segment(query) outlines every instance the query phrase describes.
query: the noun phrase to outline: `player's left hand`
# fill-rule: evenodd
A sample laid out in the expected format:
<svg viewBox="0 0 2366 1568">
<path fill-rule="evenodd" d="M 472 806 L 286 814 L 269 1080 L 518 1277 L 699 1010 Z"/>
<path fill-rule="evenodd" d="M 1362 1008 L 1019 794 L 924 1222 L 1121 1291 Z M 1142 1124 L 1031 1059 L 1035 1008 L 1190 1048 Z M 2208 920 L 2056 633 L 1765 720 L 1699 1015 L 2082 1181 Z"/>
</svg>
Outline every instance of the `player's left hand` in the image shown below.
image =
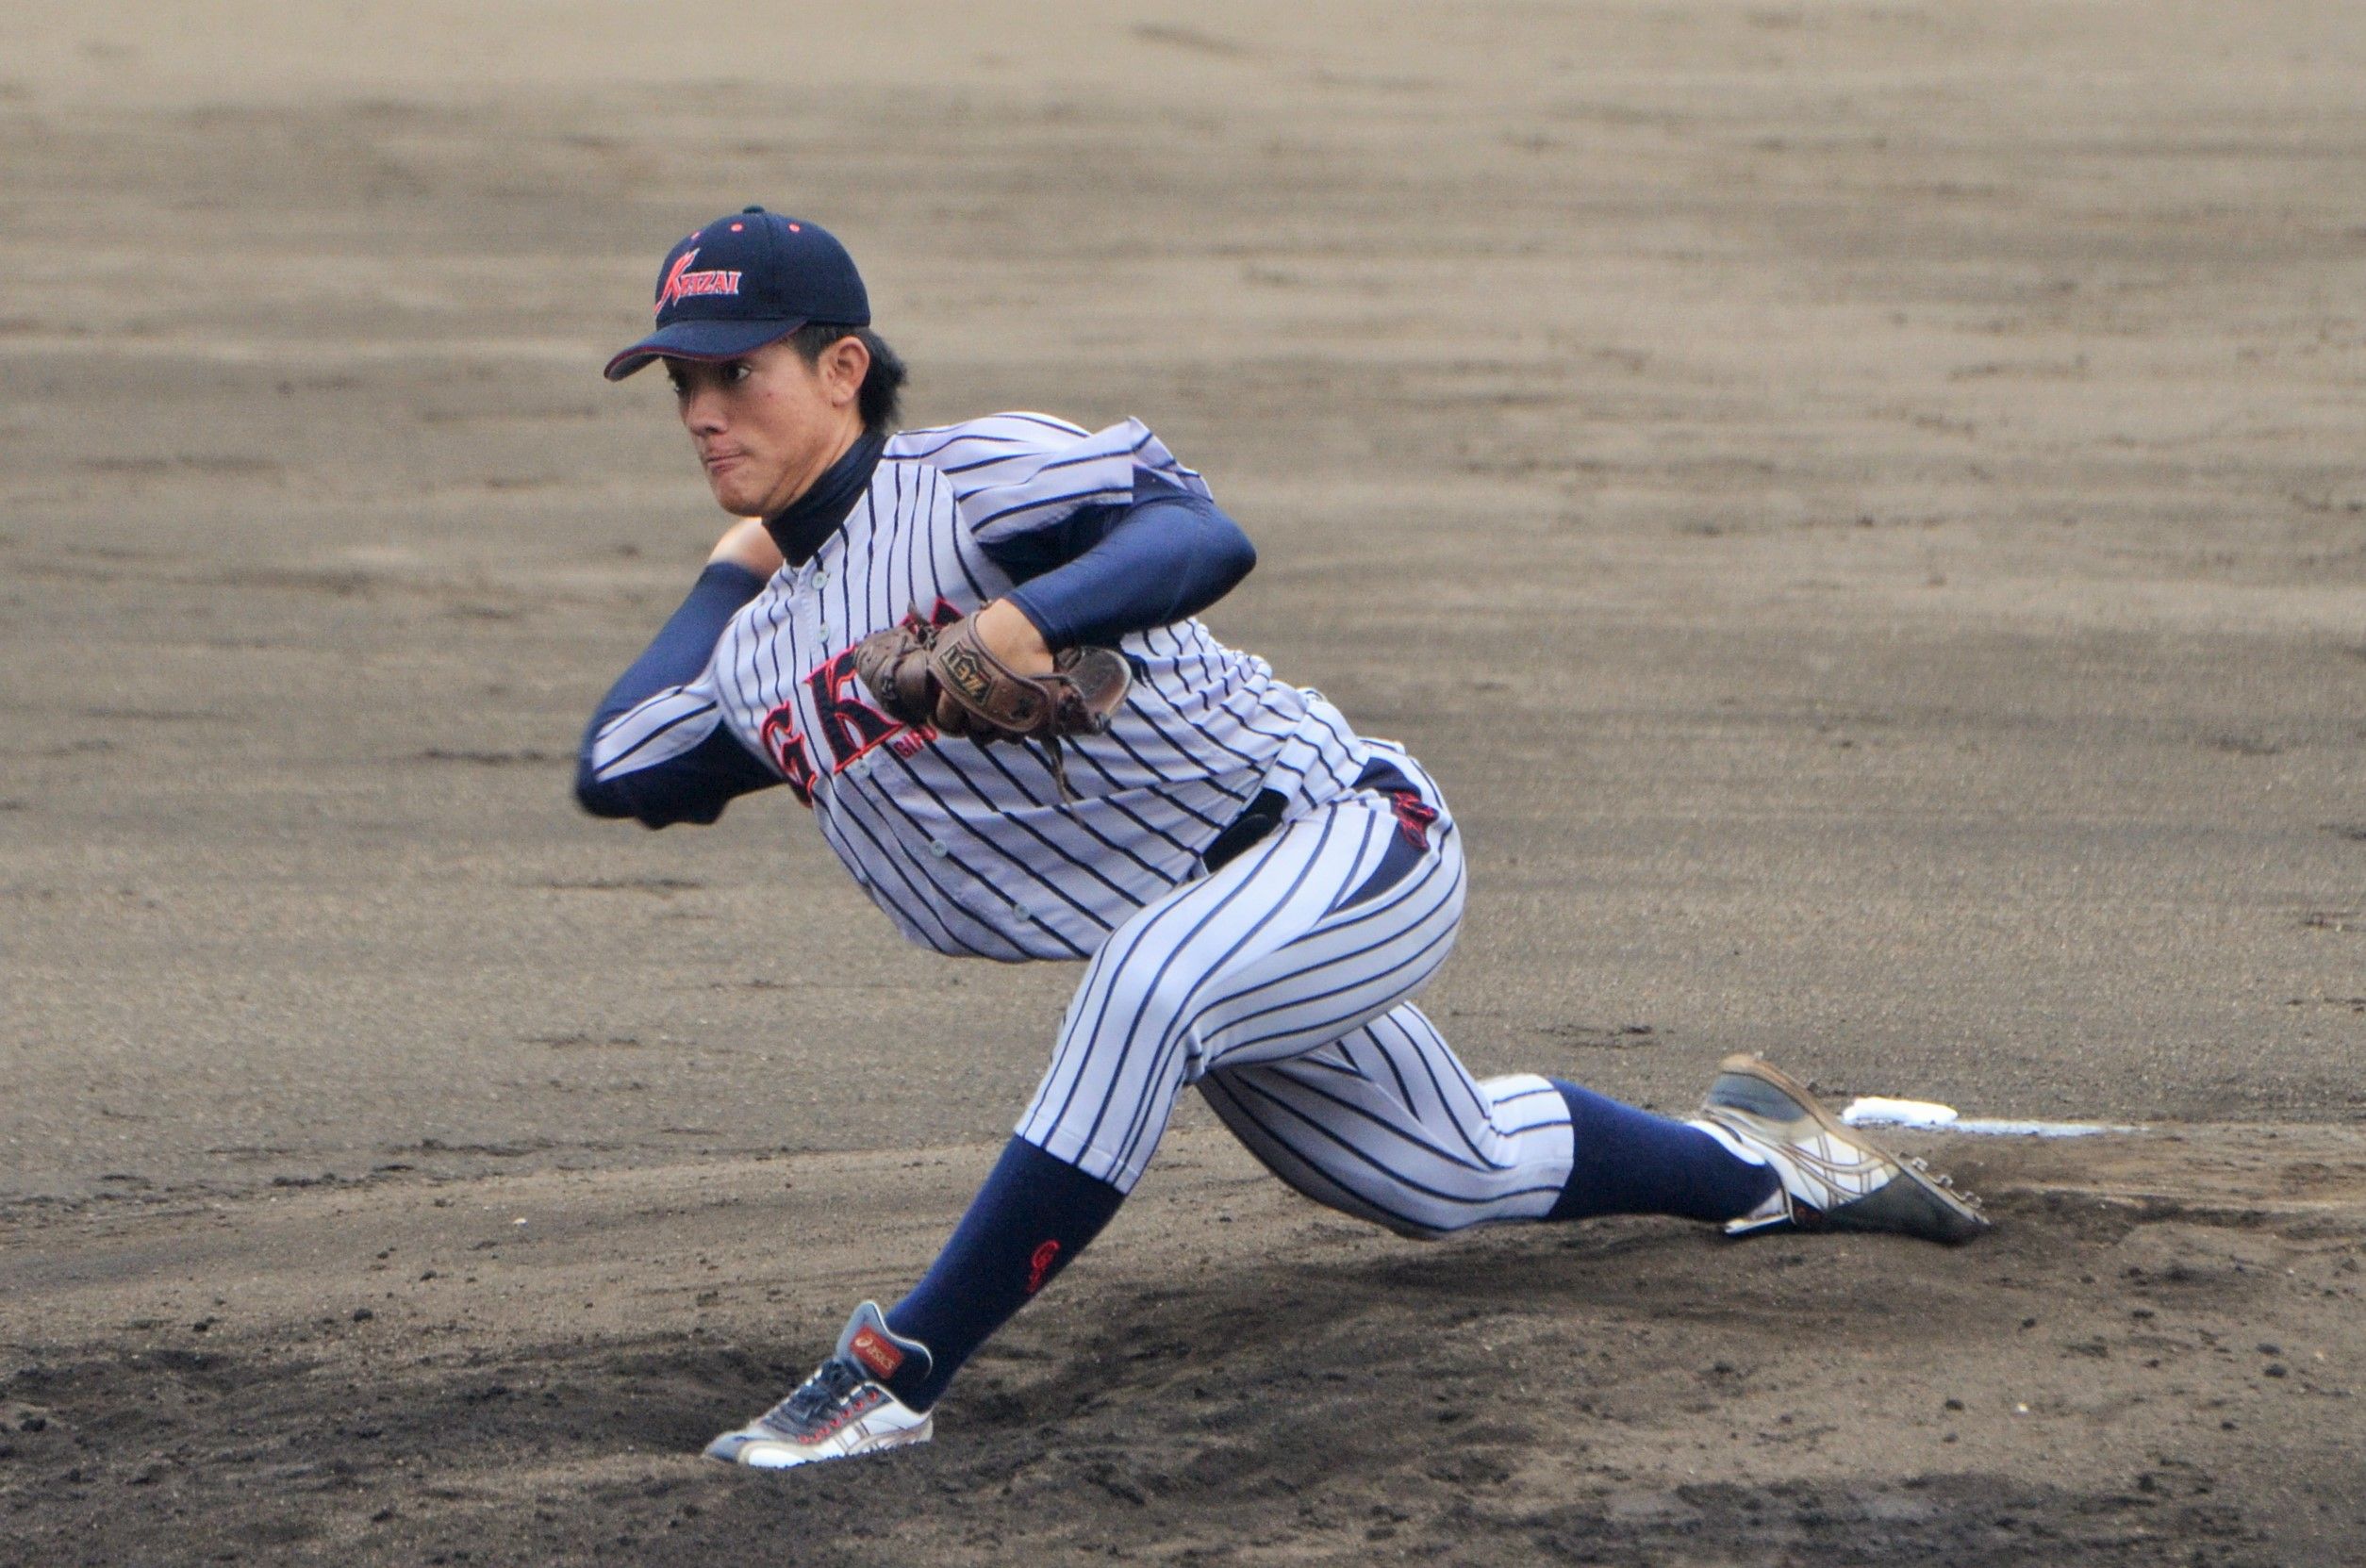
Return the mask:
<svg viewBox="0 0 2366 1568">
<path fill-rule="evenodd" d="M 869 636 L 855 648 L 856 672 L 881 709 L 904 723 L 980 741 L 1031 739 L 1055 743 L 1063 735 L 1101 734 L 1130 687 L 1131 672 L 1123 656 L 1111 649 L 1066 649 L 1054 654 L 1022 611 L 1001 600 L 940 629 L 914 619 Z"/>
<path fill-rule="evenodd" d="M 957 625 L 964 634 L 953 644 L 972 638 L 988 658 L 984 664 L 969 660 L 964 667 L 968 672 L 959 683 L 970 696 L 967 703 L 949 685 L 948 672 L 938 667 L 951 627 L 941 630 L 931 652 L 929 674 L 935 703 L 933 724 L 941 734 L 972 737 L 983 743 L 1036 733 L 1042 726 L 1015 727 L 1007 720 L 1012 712 L 1008 693 L 994 689 L 1011 685 L 1002 676 L 1019 677 L 1024 682 L 1039 682 L 1058 668 L 1058 659 L 1030 618 L 1008 600 L 995 600 Z"/>
</svg>

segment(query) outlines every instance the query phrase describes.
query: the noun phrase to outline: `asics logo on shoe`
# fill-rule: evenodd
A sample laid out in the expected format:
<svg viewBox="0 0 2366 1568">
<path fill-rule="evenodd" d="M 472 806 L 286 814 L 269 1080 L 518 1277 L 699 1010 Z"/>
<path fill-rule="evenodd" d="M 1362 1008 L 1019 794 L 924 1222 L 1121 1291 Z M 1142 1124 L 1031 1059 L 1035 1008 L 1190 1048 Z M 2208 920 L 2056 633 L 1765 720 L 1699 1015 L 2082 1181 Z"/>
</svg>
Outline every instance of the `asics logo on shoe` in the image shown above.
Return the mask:
<svg viewBox="0 0 2366 1568">
<path fill-rule="evenodd" d="M 893 1375 L 905 1359 L 903 1352 L 874 1329 L 865 1326 L 853 1335 L 849 1345 L 849 1350 L 874 1377 L 884 1379 Z"/>
</svg>

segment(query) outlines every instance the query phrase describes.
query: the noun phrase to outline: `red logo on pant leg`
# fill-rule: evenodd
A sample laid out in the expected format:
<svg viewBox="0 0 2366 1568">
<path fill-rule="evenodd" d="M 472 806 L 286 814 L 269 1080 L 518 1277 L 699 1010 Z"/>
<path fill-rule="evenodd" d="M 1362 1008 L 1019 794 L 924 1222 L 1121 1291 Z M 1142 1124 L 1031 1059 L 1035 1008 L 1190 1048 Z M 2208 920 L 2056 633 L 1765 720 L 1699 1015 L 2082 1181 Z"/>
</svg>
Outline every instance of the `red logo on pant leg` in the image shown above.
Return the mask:
<svg viewBox="0 0 2366 1568">
<path fill-rule="evenodd" d="M 876 1378 L 885 1379 L 893 1374 L 904 1359 L 904 1353 L 885 1336 L 868 1325 L 856 1332 L 850 1345 L 852 1354 Z"/>
<path fill-rule="evenodd" d="M 1401 832 L 1410 844 L 1417 850 L 1426 850 L 1428 846 L 1428 827 L 1437 819 L 1437 812 L 1426 803 L 1414 791 L 1394 791 L 1389 797 Z"/>
<path fill-rule="evenodd" d="M 1031 1258 L 1024 1294 L 1032 1296 L 1040 1290 L 1061 1251 L 1060 1244 L 1055 1240 L 1047 1240 L 1036 1248 Z"/>
</svg>

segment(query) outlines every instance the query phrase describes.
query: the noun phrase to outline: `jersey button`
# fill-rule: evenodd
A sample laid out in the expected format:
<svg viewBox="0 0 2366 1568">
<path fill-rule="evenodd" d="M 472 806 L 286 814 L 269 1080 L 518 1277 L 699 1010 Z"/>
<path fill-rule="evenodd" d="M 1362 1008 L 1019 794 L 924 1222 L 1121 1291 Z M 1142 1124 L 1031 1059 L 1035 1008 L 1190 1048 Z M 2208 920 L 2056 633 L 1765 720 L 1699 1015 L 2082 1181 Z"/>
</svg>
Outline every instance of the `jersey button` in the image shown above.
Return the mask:
<svg viewBox="0 0 2366 1568">
<path fill-rule="evenodd" d="M 1014 901 L 1011 906 L 1011 914 L 1019 920 L 1030 920 L 1032 916 L 1029 907 L 1023 903 Z"/>
<path fill-rule="evenodd" d="M 946 842 L 941 839 L 932 840 L 928 847 L 930 853 L 935 856 L 941 858 L 950 854 L 950 849 Z"/>
</svg>

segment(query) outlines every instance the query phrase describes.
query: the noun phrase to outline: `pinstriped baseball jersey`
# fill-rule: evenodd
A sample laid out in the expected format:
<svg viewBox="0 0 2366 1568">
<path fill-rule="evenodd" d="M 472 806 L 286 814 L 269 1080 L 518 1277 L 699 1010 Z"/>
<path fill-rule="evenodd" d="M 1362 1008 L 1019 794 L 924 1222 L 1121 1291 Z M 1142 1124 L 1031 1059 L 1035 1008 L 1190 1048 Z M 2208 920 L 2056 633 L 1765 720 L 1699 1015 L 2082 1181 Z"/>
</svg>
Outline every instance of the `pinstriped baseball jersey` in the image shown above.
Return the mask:
<svg viewBox="0 0 2366 1568">
<path fill-rule="evenodd" d="M 1195 619 L 1126 635 L 1119 643 L 1135 683 L 1106 735 L 1068 740 L 1067 774 L 1078 800 L 1063 801 L 1043 753 L 1029 745 L 982 745 L 896 723 L 872 703 L 854 673 L 852 650 L 868 635 L 915 614 L 945 622 L 1014 587 L 984 546 L 1061 521 L 1082 506 L 1128 503 L 1144 481 L 1208 492 L 1138 421 L 1093 433 L 1044 415 L 1018 413 L 900 434 L 887 442 L 869 487 L 809 561 L 782 570 L 728 625 L 699 679 L 660 691 L 609 721 L 592 742 L 594 775 L 603 782 L 681 755 L 722 727 L 791 785 L 855 879 L 909 939 L 940 951 L 1005 960 L 1089 957 L 1128 916 L 1196 874 L 1200 854 L 1260 790 L 1276 789 L 1300 810 L 1347 793 L 1368 759 L 1368 748 L 1326 701 L 1278 680 L 1265 661 L 1222 646 Z"/>
</svg>

